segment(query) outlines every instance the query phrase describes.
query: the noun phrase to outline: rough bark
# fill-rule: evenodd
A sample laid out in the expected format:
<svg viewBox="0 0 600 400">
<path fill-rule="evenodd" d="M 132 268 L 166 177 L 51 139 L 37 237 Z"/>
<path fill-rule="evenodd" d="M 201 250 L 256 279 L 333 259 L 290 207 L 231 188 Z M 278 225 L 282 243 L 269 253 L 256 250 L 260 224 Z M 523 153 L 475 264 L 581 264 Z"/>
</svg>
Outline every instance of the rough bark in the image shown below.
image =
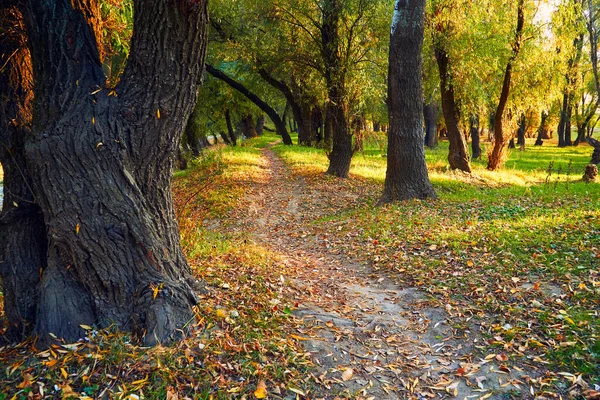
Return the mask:
<svg viewBox="0 0 600 400">
<path fill-rule="evenodd" d="M 221 80 L 253 102 L 258 107 L 269 116 L 269 117 L 273 122 L 276 128 L 277 133 L 282 137 L 284 144 L 288 145 L 292 145 L 292 141 L 290 137 L 284 122 L 275 109 L 274 109 L 253 92 L 252 92 L 242 84 L 233 79 L 218 69 L 206 63 L 206 69 L 209 74 L 216 78 Z"/>
<path fill-rule="evenodd" d="M 511 86 L 512 74 L 513 66 L 517 58 L 521 48 L 523 31 L 525 22 L 525 9 L 524 0 L 518 0 L 517 19 L 517 23 L 514 40 L 512 44 L 512 53 L 505 70 L 502 88 L 495 114 L 494 137 L 494 148 L 489 156 L 487 168 L 490 170 L 496 170 L 502 167 L 505 160 L 505 156 L 508 138 L 504 131 L 503 122 L 504 112 L 507 104 Z"/>
<path fill-rule="evenodd" d="M 432 102 L 431 102 L 424 106 L 425 137 L 425 144 L 428 148 L 433 149 L 438 146 L 437 125 L 438 105 Z"/>
<path fill-rule="evenodd" d="M 207 6 L 205 1 L 178 1 L 138 0 L 134 2 L 134 30 L 129 61 L 121 80 L 115 89 L 102 89 L 105 81 L 92 28 L 69 1 L 29 0 L 23 9 L 33 62 L 35 103 L 31 138 L 26 145 L 28 165 L 33 177 L 33 188 L 47 225 L 48 237 L 47 265 L 41 278 L 35 331 L 44 342 L 51 333 L 66 340 L 76 340 L 84 334 L 80 325 L 113 326 L 134 331 L 148 345 L 175 339 L 194 316 L 192 308 L 196 301 L 189 267 L 181 250 L 170 188 L 171 176 L 183 131 L 194 106 L 206 49 Z"/>
<path fill-rule="evenodd" d="M 323 58 L 328 97 L 326 108 L 326 120 L 329 126 L 332 142 L 332 150 L 328 157 L 330 161 L 327 174 L 343 178 L 348 177 L 353 152 L 352 147 L 352 136 L 349 129 L 348 118 L 349 107 L 346 89 L 346 71 L 342 61 L 340 52 L 341 40 L 339 29 L 339 25 L 344 4 L 342 0 L 325 0 L 322 5 L 321 44 L 321 54 Z"/>
<path fill-rule="evenodd" d="M 0 334 L 6 322 L 4 337 L 9 340 L 19 340 L 31 333 L 34 326 L 37 309 L 37 288 L 40 278 L 40 271 L 44 271 L 46 264 L 46 231 L 42 214 L 31 189 L 31 175 L 26 164 L 24 146 L 27 137 L 30 133 L 32 116 L 33 82 L 31 60 L 21 14 L 16 7 L 0 9 L 0 100 L 0 163 L 3 168 L 4 176 L 3 180 L 4 192 L 3 204 L 0 205 L 0 284 L 4 297 L 5 321 L 0 321 Z"/>
<path fill-rule="evenodd" d="M 441 46 L 436 46 L 435 51 L 440 77 L 442 109 L 447 130 L 447 135 L 449 142 L 449 152 L 448 159 L 451 169 L 458 169 L 470 173 L 471 169 L 467 141 L 459 127 L 459 111 L 456 103 L 453 84 L 452 85 L 449 67 L 450 61 L 447 53 Z"/>
<path fill-rule="evenodd" d="M 390 127 L 388 135 L 388 152 L 386 177 L 384 190 L 380 203 L 385 203 L 416 198 L 418 199 L 435 198 L 436 194 L 429 180 L 423 144 L 423 99 L 421 75 L 422 65 L 421 49 L 423 44 L 425 0 L 417 0 L 409 2 L 397 0 L 395 4 L 390 39 L 388 82 L 388 109 L 390 121 Z"/>
</svg>

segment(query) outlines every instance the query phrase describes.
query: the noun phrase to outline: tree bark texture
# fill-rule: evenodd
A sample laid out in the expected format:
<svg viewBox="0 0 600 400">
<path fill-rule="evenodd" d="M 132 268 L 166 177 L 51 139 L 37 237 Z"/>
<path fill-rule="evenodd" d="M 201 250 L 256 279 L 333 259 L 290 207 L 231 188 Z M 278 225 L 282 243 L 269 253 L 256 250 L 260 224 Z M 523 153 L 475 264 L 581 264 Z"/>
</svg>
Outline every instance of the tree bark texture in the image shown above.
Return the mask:
<svg viewBox="0 0 600 400">
<path fill-rule="evenodd" d="M 471 172 L 470 159 L 466 138 L 460 130 L 459 125 L 459 111 L 455 99 L 454 88 L 451 79 L 449 67 L 450 63 L 449 54 L 441 47 L 436 45 L 435 54 L 440 76 L 442 109 L 447 130 L 447 134 L 449 142 L 449 152 L 448 159 L 451 169 L 458 169 L 469 173 Z"/>
<path fill-rule="evenodd" d="M 525 21 L 525 17 L 524 0 L 518 0 L 517 19 L 517 23 L 514 40 L 512 44 L 512 53 L 505 70 L 502 88 L 495 115 L 494 136 L 494 147 L 488 159 L 487 169 L 492 170 L 496 170 L 502 167 L 505 161 L 507 142 L 510 138 L 504 133 L 503 120 L 504 113 L 507 104 L 511 85 L 513 66 L 520 51 L 522 43 L 522 38 Z"/>
<path fill-rule="evenodd" d="M 323 58 L 328 97 L 326 108 L 326 119 L 329 124 L 332 142 L 332 150 L 328 157 L 330 161 L 327 174 L 343 178 L 348 177 L 353 152 L 352 145 L 352 135 L 349 129 L 348 117 L 349 109 L 346 87 L 346 70 L 341 59 L 341 40 L 339 29 L 341 15 L 344 5 L 342 0 L 325 0 L 322 5 L 321 44 L 321 53 Z"/>
<path fill-rule="evenodd" d="M 93 27 L 74 4 L 79 2 L 30 0 L 22 7 L 32 58 L 35 97 L 31 134 L 25 146 L 28 168 L 32 175 L 32 187 L 46 224 L 48 246 L 46 262 L 39 285 L 35 329 L 42 341 L 48 341 L 50 333 L 70 341 L 84 336 L 81 324 L 103 327 L 115 324 L 121 329 L 132 330 L 149 345 L 174 339 L 194 316 L 192 309 L 196 302 L 190 270 L 180 247 L 178 230 L 170 191 L 171 177 L 185 124 L 194 106 L 201 78 L 206 47 L 207 6 L 205 1 L 178 1 L 138 0 L 134 2 L 134 30 L 129 59 L 123 77 L 115 89 L 106 88 Z M 80 0 L 85 6 L 92 1 Z"/>
<path fill-rule="evenodd" d="M 285 123 L 275 109 L 274 109 L 254 93 L 252 92 L 242 84 L 233 79 L 218 69 L 208 64 L 206 66 L 206 71 L 214 77 L 223 81 L 243 95 L 251 101 L 264 112 L 266 113 L 273 122 L 276 128 L 277 133 L 282 137 L 284 144 L 288 145 L 292 145 L 292 141 L 287 130 Z"/>
<path fill-rule="evenodd" d="M 423 99 L 421 75 L 422 65 L 421 49 L 423 45 L 425 0 L 404 1 L 396 0 L 391 30 L 388 79 L 388 109 L 390 121 L 390 128 L 388 134 L 388 152 L 386 177 L 384 190 L 380 203 L 385 203 L 416 198 L 418 199 L 435 198 L 436 194 L 429 180 L 423 143 Z"/>
<path fill-rule="evenodd" d="M 0 324 L 0 334 L 9 340 L 18 340 L 30 334 L 34 326 L 37 309 L 37 288 L 40 278 L 40 271 L 44 271 L 46 264 L 46 230 L 40 208 L 36 203 L 32 188 L 31 174 L 26 164 L 24 145 L 27 138 L 31 133 L 31 127 L 33 100 L 33 81 L 31 59 L 21 13 L 16 7 L 0 9 L 0 102 L 0 160 L 4 173 L 4 196 L 0 216 L 0 283 L 4 295 L 5 327 Z"/>
</svg>

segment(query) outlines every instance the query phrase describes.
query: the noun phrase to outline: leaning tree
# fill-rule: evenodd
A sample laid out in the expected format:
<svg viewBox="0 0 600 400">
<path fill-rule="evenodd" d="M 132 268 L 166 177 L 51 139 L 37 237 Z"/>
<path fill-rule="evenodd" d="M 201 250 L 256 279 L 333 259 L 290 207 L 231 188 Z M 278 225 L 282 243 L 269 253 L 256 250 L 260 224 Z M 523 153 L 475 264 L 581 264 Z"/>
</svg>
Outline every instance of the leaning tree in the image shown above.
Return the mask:
<svg viewBox="0 0 600 400">
<path fill-rule="evenodd" d="M 384 192 L 380 202 L 387 203 L 399 200 L 435 198 L 436 194 L 429 180 L 423 144 L 423 121 L 422 62 L 421 50 L 423 45 L 425 0 L 406 1 L 396 0 L 391 30 L 390 43 L 388 83 L 388 105 L 390 125 L 388 136 L 388 149 L 387 168 Z"/>
<path fill-rule="evenodd" d="M 194 316 L 192 309 L 196 302 L 193 277 L 181 249 L 170 188 L 175 157 L 186 122 L 194 106 L 204 64 L 208 21 L 206 0 L 134 0 L 134 28 L 129 58 L 123 75 L 115 87 L 107 87 L 100 59 L 97 40 L 99 8 L 95 0 L 0 0 L 0 6 L 12 20 L 1 32 L 4 53 L 10 45 L 18 57 L 3 53 L 2 58 L 11 76 L 0 82 L 1 138 L 12 135 L 2 162 L 19 155 L 17 168 L 8 172 L 19 181 L 25 193 L 13 195 L 14 205 L 8 209 L 13 218 L 31 218 L 26 232 L 6 226 L 5 210 L 0 220 L 1 238 L 27 234 L 35 243 L 11 239 L 0 244 L 0 274 L 6 298 L 6 314 L 13 332 L 34 332 L 47 341 L 50 333 L 70 341 L 83 336 L 81 325 L 104 327 L 111 325 L 138 333 L 146 344 L 169 341 L 176 337 Z M 28 308 L 11 299 L 21 298 L 24 293 L 31 293 Z M 46 225 L 39 235 L 39 223 Z M 32 79 L 31 93 L 26 92 Z"/>
</svg>

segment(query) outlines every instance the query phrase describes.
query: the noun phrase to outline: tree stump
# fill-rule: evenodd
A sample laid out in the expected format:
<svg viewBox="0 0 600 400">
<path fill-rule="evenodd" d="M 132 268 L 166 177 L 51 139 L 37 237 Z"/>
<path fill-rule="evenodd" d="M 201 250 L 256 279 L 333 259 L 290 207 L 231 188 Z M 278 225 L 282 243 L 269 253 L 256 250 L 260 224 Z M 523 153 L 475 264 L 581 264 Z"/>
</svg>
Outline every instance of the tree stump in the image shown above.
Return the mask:
<svg viewBox="0 0 600 400">
<path fill-rule="evenodd" d="M 593 182 L 595 181 L 598 174 L 598 167 L 594 164 L 590 164 L 586 166 L 585 172 L 582 178 L 583 181 L 587 183 Z"/>
</svg>

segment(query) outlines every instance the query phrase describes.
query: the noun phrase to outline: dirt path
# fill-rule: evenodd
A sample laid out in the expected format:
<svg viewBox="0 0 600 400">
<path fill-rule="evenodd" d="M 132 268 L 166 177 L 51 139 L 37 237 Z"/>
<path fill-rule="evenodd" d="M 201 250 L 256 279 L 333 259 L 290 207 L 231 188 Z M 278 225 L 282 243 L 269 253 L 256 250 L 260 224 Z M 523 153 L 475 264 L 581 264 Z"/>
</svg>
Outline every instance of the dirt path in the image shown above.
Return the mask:
<svg viewBox="0 0 600 400">
<path fill-rule="evenodd" d="M 425 296 L 414 289 L 397 287 L 383 275 L 374 274 L 368 266 L 360 265 L 328 245 L 328 238 L 334 236 L 336 232 L 320 232 L 312 221 L 325 213 L 325 206 L 330 200 L 327 193 L 313 188 L 301 177 L 293 176 L 280 159 L 269 149 L 264 149 L 265 180 L 251 184 L 247 198 L 248 206 L 242 223 L 256 242 L 281 255 L 287 278 L 296 292 L 299 305 L 293 314 L 303 321 L 295 338 L 310 352 L 319 373 L 310 379 L 315 384 L 308 397 L 333 399 L 337 397 L 370 399 L 427 398 L 528 398 L 529 388 L 521 376 L 527 372 L 501 367 L 504 361 L 493 354 L 476 359 L 472 356 L 478 332 L 468 332 L 471 340 L 464 340 L 446 323 L 447 313 L 454 311 L 428 308 Z M 335 200 L 340 204 L 357 200 L 342 191 L 335 194 Z"/>
</svg>

